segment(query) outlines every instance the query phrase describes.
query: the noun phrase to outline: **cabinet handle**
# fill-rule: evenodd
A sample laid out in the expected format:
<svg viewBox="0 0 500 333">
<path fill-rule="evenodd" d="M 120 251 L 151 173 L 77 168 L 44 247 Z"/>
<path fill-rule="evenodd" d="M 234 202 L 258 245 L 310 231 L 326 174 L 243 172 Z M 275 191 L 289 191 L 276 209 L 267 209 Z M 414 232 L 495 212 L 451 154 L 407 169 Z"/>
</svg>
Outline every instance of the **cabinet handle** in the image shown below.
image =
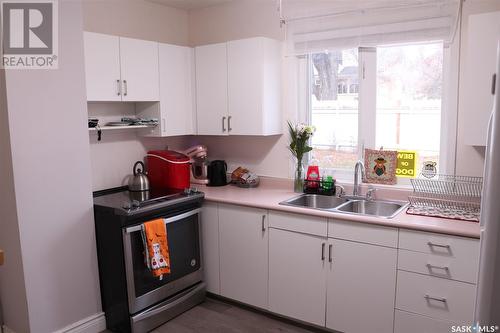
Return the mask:
<svg viewBox="0 0 500 333">
<path fill-rule="evenodd" d="M 325 243 L 322 243 L 322 251 L 321 260 L 324 261 L 325 259 Z"/>
<path fill-rule="evenodd" d="M 429 242 L 427 243 L 429 247 L 438 247 L 443 248 L 450 249 L 450 245 L 437 244 L 435 243 Z"/>
<path fill-rule="evenodd" d="M 431 270 L 433 269 L 431 268 L 441 269 L 447 271 L 449 271 L 449 267 L 447 266 L 441 266 L 433 265 L 429 263 L 427 264 L 426 265 L 430 271 Z"/>
<path fill-rule="evenodd" d="M 331 263 L 333 261 L 332 256 L 332 249 L 333 245 L 331 243 L 329 246 L 329 262 Z"/>
<path fill-rule="evenodd" d="M 262 215 L 262 231 L 264 232 L 266 230 L 265 223 L 265 219 L 266 215 Z"/>
<path fill-rule="evenodd" d="M 128 94 L 128 87 L 127 80 L 123 80 L 124 86 L 124 96 L 127 96 Z"/>
<path fill-rule="evenodd" d="M 226 117 L 224 116 L 222 119 L 222 131 L 225 132 L 226 131 L 225 124 Z"/>
<path fill-rule="evenodd" d="M 444 303 L 447 303 L 447 299 L 446 298 L 438 297 L 434 297 L 427 294 L 423 297 L 428 301 L 431 301 L 432 300 Z"/>
<path fill-rule="evenodd" d="M 121 84 L 119 79 L 116 80 L 117 84 L 117 95 L 120 96 L 121 94 Z"/>
<path fill-rule="evenodd" d="M 229 116 L 228 119 L 228 132 L 232 130 L 231 125 L 231 118 L 233 117 Z"/>
</svg>

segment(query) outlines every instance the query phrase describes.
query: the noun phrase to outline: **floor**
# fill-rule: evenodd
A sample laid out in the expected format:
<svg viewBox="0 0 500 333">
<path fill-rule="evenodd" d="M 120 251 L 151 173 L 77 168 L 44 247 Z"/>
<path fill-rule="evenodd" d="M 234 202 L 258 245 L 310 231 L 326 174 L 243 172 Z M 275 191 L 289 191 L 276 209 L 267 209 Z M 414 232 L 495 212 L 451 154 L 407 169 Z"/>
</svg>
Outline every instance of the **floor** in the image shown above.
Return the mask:
<svg viewBox="0 0 500 333">
<path fill-rule="evenodd" d="M 203 303 L 184 313 L 151 332 L 154 333 L 191 333 L 195 332 L 212 333 L 312 333 L 317 331 L 308 330 L 254 311 L 249 310 L 217 300 L 209 298 Z"/>
</svg>

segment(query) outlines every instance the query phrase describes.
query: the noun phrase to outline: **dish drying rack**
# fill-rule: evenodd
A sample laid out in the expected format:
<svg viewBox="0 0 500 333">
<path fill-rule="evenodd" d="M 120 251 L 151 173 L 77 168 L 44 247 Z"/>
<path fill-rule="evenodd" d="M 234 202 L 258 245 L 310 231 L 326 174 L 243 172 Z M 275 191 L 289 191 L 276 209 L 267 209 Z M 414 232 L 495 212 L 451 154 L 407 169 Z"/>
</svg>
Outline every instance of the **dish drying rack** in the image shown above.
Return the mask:
<svg viewBox="0 0 500 333">
<path fill-rule="evenodd" d="M 480 207 L 483 177 L 457 176 L 440 174 L 431 178 L 427 178 L 421 175 L 417 178 L 411 180 L 414 192 L 409 197 L 410 206 L 407 210 L 408 214 L 439 217 L 476 222 L 479 222 L 480 212 Z"/>
</svg>

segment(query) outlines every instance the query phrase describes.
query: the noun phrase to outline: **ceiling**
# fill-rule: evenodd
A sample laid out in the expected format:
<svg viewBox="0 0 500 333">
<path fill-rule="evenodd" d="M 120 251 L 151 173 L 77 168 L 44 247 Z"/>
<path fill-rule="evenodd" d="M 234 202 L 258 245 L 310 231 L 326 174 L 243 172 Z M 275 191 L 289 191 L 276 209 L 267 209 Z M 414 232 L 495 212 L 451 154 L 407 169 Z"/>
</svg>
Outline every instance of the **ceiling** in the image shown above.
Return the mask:
<svg viewBox="0 0 500 333">
<path fill-rule="evenodd" d="M 148 1 L 157 3 L 176 8 L 188 10 L 197 9 L 213 6 L 234 1 L 232 0 L 148 0 Z"/>
</svg>

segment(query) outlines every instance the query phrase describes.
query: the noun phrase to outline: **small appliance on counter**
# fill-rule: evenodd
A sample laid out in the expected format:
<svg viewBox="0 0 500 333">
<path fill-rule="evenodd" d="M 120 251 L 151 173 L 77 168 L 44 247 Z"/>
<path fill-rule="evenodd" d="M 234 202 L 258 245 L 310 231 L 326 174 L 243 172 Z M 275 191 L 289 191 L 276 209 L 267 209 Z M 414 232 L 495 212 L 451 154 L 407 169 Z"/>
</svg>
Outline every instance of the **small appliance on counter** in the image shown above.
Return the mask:
<svg viewBox="0 0 500 333">
<path fill-rule="evenodd" d="M 129 190 L 133 192 L 138 192 L 149 191 L 150 187 L 149 182 L 149 180 L 146 174 L 145 169 L 144 163 L 142 161 L 138 161 L 134 164 L 133 169 L 133 176 L 130 177 L 129 182 Z M 138 168 L 139 165 L 142 168 Z"/>
<path fill-rule="evenodd" d="M 190 179 L 191 183 L 198 184 L 203 184 L 205 185 L 209 183 L 208 176 L 207 146 L 202 145 L 197 145 L 191 147 L 184 151 L 184 154 L 191 158 L 191 170 Z"/>
<path fill-rule="evenodd" d="M 208 168 L 208 172 L 209 186 L 223 186 L 227 185 L 227 165 L 225 161 L 223 160 L 214 160 L 209 164 Z"/>
<path fill-rule="evenodd" d="M 149 172 L 149 178 L 152 188 L 165 189 L 169 188 L 172 189 L 178 189 L 182 190 L 190 188 L 190 158 L 187 156 L 179 152 L 170 150 L 159 150 L 157 151 L 149 151 L 147 155 L 147 160 Z"/>
</svg>

